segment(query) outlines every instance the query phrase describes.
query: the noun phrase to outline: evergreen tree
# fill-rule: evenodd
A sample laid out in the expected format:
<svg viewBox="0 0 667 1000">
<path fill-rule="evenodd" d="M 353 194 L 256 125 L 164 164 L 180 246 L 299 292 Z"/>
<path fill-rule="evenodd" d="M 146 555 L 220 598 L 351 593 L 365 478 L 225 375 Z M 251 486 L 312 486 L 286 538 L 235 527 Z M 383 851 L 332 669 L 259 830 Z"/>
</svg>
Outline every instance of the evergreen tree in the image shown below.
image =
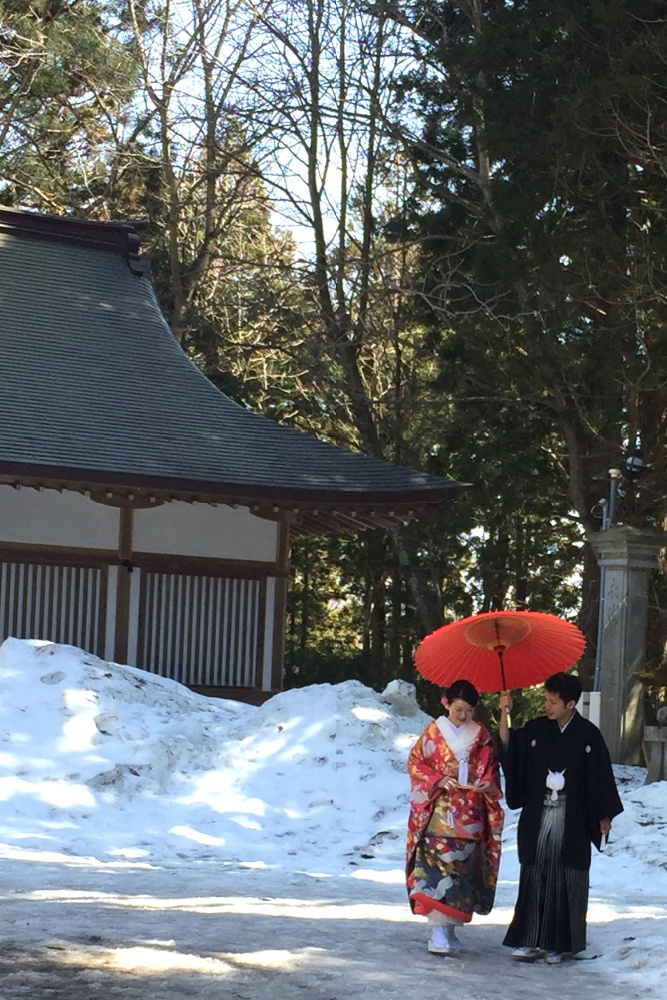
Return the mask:
<svg viewBox="0 0 667 1000">
<path fill-rule="evenodd" d="M 27 205 L 49 212 L 93 212 L 106 186 L 110 153 L 136 87 L 137 74 L 130 41 L 123 33 L 121 11 L 112 3 L 47 0 L 35 3 L 23 0 L 0 0 L 0 198 L 7 205 Z"/>
<path fill-rule="evenodd" d="M 402 134 L 420 173 L 411 219 L 396 220 L 392 234 L 401 241 L 412 235 L 422 246 L 421 271 L 431 343 L 443 367 L 443 379 L 463 412 L 475 407 L 475 416 L 503 454 L 527 457 L 523 430 L 530 426 L 546 459 L 538 465 L 545 480 L 533 497 L 532 518 L 550 496 L 555 516 L 562 518 L 570 505 L 587 533 L 600 527 L 593 514 L 608 468 L 619 465 L 625 451 L 641 446 L 654 474 L 644 490 L 643 507 L 626 515 L 641 519 L 661 516 L 665 505 L 659 483 L 665 460 L 664 420 L 665 394 L 661 373 L 667 360 L 665 329 L 665 198 L 660 155 L 667 129 L 661 79 L 666 28 L 660 5 L 652 0 L 604 0 L 583 4 L 570 0 L 535 0 L 513 3 L 473 0 L 381 7 L 413 30 L 415 66 L 404 78 L 399 94 L 421 125 Z M 595 608 L 587 605 L 582 620 L 593 639 Z M 570 495 L 563 506 L 563 473 Z"/>
</svg>

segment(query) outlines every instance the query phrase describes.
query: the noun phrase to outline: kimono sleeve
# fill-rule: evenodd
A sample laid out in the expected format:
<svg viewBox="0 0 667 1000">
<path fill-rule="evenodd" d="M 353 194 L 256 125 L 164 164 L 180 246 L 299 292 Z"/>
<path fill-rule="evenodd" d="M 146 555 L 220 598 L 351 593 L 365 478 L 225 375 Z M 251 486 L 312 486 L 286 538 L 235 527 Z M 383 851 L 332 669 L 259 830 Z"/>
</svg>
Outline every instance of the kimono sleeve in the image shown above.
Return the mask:
<svg viewBox="0 0 667 1000">
<path fill-rule="evenodd" d="M 484 794 L 491 799 L 498 799 L 502 798 L 502 794 L 500 785 L 499 764 L 499 760 L 494 743 L 490 734 L 484 729 L 484 740 L 479 752 L 480 781 L 487 781 L 491 783 L 492 790 Z"/>
<path fill-rule="evenodd" d="M 619 796 L 607 747 L 602 736 L 593 726 L 585 748 L 586 760 L 586 790 L 591 840 L 599 850 L 601 842 L 600 819 L 607 818 L 611 820 L 624 810 Z"/>
<path fill-rule="evenodd" d="M 427 727 L 415 744 L 409 754 L 407 768 L 413 790 L 420 787 L 429 797 L 433 791 L 434 787 L 443 776 L 442 771 L 436 770 L 433 764 L 431 752 L 427 752 L 427 745 L 433 742 Z"/>
<path fill-rule="evenodd" d="M 527 752 L 528 735 L 525 727 L 510 731 L 508 743 L 504 745 L 500 742 L 500 762 L 505 778 L 505 796 L 507 805 L 511 809 L 520 809 L 526 804 L 527 787 L 528 783 L 526 770 L 528 757 Z"/>
</svg>

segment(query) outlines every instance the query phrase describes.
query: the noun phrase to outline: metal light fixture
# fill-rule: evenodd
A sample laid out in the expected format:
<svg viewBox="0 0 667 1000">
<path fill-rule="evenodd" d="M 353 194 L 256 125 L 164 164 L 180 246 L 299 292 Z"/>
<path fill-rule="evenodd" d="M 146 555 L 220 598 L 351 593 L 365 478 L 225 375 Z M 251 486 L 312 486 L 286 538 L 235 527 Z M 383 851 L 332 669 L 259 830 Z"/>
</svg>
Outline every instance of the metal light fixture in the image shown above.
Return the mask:
<svg viewBox="0 0 667 1000">
<path fill-rule="evenodd" d="M 622 464 L 622 471 L 624 476 L 633 481 L 641 475 L 645 468 L 645 464 L 640 452 L 633 452 L 626 454 Z"/>
</svg>

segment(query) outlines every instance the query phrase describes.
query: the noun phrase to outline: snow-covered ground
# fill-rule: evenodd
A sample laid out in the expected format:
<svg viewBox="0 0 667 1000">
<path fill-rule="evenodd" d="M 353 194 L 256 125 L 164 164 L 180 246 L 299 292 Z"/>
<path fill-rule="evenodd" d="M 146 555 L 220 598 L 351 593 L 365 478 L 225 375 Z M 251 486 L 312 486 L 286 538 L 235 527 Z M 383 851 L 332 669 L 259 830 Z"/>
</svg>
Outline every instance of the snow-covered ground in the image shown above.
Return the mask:
<svg viewBox="0 0 667 1000">
<path fill-rule="evenodd" d="M 381 695 L 356 682 L 314 686 L 277 695 L 260 708 L 196 695 L 176 683 L 130 667 L 109 664 L 72 647 L 8 639 L 0 649 L 0 913 L 0 1000 L 22 997 L 77 1000 L 120 995 L 127 998 L 208 998 L 338 1000 L 352 996 L 417 998 L 447 990 L 459 1000 L 550 997 L 577 1000 L 602 993 L 610 1000 L 630 996 L 667 997 L 667 782 L 645 786 L 642 768 L 616 769 L 625 811 L 615 822 L 607 852 L 595 858 L 591 873 L 588 961 L 568 962 L 558 967 L 513 965 L 501 943 L 517 889 L 516 815 L 508 812 L 496 908 L 464 931 L 468 949 L 462 958 L 446 959 L 425 952 L 426 924 L 409 913 L 402 874 L 409 783 L 404 769 L 408 750 L 428 720 L 415 704 L 412 686 L 396 681 Z"/>
</svg>

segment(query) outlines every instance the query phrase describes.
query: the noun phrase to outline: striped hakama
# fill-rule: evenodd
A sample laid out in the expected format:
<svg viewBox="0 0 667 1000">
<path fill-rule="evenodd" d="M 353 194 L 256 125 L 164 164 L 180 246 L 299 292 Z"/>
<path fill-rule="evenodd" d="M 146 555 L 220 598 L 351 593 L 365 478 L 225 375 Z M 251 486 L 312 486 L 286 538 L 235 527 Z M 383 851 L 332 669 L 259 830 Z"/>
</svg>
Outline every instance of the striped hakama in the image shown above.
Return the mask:
<svg viewBox="0 0 667 1000">
<path fill-rule="evenodd" d="M 589 884 L 589 871 L 563 866 L 560 862 L 565 827 L 566 795 L 561 793 L 555 801 L 548 792 L 543 805 L 534 863 L 521 865 L 519 891 L 514 917 L 502 944 L 512 947 L 529 947 L 557 953 L 576 953 L 586 948 L 586 918 Z"/>
</svg>

